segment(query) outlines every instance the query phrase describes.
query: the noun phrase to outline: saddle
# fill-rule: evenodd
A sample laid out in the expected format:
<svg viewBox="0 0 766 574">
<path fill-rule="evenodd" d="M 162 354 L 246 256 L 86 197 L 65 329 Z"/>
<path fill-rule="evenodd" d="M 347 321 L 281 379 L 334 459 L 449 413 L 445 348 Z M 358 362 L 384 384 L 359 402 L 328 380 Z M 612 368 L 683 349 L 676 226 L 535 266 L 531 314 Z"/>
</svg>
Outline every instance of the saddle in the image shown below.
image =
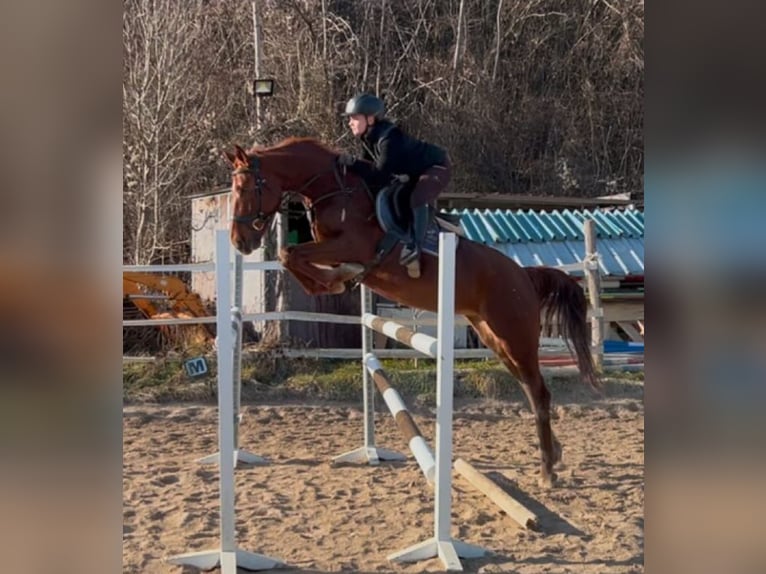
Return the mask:
<svg viewBox="0 0 766 574">
<path fill-rule="evenodd" d="M 381 259 L 401 243 L 406 244 L 412 242 L 411 223 L 412 216 L 409 198 L 414 182 L 395 183 L 381 189 L 376 196 L 376 215 L 380 226 L 386 234 L 378 246 L 378 254 Z M 438 237 L 440 231 L 452 232 L 459 236 L 465 236 L 460 226 L 460 216 L 436 212 L 435 207 L 429 206 L 429 222 L 422 247 L 422 251 L 438 257 Z"/>
</svg>

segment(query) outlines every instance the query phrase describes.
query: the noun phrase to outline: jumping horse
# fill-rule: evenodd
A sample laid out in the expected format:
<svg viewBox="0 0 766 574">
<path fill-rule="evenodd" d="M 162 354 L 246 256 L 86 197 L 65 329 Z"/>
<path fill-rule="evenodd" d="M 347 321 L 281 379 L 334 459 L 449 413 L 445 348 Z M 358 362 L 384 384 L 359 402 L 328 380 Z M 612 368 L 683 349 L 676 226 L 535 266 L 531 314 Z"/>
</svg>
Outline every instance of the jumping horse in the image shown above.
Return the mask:
<svg viewBox="0 0 766 574">
<path fill-rule="evenodd" d="M 337 166 L 338 152 L 312 138 L 290 138 L 272 147 L 255 147 L 247 152 L 239 146 L 225 154 L 232 167 L 233 214 L 230 233 L 233 245 L 244 255 L 259 247 L 273 216 L 289 196 L 299 195 L 309 214 L 314 241 L 283 248 L 278 256 L 284 267 L 291 272 L 307 293 L 312 295 L 342 293 L 350 280 L 361 281 L 373 291 L 389 299 L 414 308 L 436 312 L 438 258 L 425 252 L 422 256 L 420 278 L 411 278 L 399 262 L 400 244 L 383 257 L 378 256 L 378 248 L 385 235 L 377 218 L 375 198 L 361 179 Z M 561 446 L 550 427 L 550 395 L 540 371 L 538 354 L 542 312 L 546 321 L 556 323 L 575 356 L 581 376 L 593 389 L 600 390 L 600 384 L 591 356 L 586 318 L 587 304 L 583 291 L 574 279 L 556 269 L 544 267 L 522 267 L 495 249 L 460 237 L 456 254 L 455 312 L 465 316 L 482 341 L 521 383 L 535 417 L 541 453 L 541 484 L 551 487 L 557 479 L 553 467 L 561 458 Z"/>
</svg>

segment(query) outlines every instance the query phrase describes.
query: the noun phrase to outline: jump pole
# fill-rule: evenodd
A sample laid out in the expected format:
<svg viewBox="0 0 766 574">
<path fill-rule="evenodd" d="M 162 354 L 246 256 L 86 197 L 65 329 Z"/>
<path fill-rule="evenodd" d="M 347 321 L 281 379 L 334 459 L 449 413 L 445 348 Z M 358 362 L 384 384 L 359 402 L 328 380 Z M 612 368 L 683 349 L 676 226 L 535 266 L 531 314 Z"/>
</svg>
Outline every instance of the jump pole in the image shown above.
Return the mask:
<svg viewBox="0 0 766 574">
<path fill-rule="evenodd" d="M 511 518 L 523 527 L 534 530 L 538 529 L 538 517 L 513 498 L 497 484 L 466 461 L 458 457 L 454 463 L 455 470 L 477 490 L 486 496 Z"/>
<path fill-rule="evenodd" d="M 400 395 L 392 385 L 389 378 L 374 353 L 368 353 L 365 358 L 365 365 L 376 386 L 387 405 L 391 414 L 428 482 L 433 485 L 435 478 L 436 464 L 433 453 L 421 433 Z"/>
</svg>

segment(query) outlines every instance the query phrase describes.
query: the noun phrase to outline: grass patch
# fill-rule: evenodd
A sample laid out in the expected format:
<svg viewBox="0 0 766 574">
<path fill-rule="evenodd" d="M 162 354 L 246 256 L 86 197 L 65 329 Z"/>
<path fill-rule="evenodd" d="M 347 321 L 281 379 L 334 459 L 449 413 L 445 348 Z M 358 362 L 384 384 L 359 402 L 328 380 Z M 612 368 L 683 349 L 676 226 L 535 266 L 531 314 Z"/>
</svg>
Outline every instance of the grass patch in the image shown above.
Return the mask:
<svg viewBox="0 0 766 574">
<path fill-rule="evenodd" d="M 185 372 L 182 359 L 173 357 L 161 357 L 152 362 L 123 364 L 123 399 L 124 403 L 145 402 L 163 402 L 193 400 L 206 400 L 214 396 L 213 391 L 215 384 L 215 361 L 208 358 L 208 367 L 209 371 L 205 376 L 191 379 Z"/>
<path fill-rule="evenodd" d="M 242 364 L 242 400 L 307 399 L 337 401 L 360 401 L 362 393 L 362 360 L 288 359 L 275 351 L 246 354 Z M 184 401 L 216 401 L 216 355 L 207 355 L 208 373 L 203 377 L 191 378 L 185 373 L 183 357 L 163 357 L 149 363 L 128 363 L 123 365 L 123 398 L 125 403 Z M 499 362 L 483 360 L 462 360 L 455 363 L 454 397 L 460 398 L 492 399 L 518 401 L 526 400 L 519 384 Z M 419 403 L 434 404 L 436 396 L 436 363 L 431 360 L 406 360 L 389 359 L 381 361 L 393 385 L 406 400 L 415 400 Z M 606 397 L 640 398 L 643 394 L 643 372 L 609 373 L 604 377 Z M 545 380 L 556 400 L 588 400 L 594 396 L 591 390 L 574 375 L 561 376 L 547 376 Z"/>
</svg>

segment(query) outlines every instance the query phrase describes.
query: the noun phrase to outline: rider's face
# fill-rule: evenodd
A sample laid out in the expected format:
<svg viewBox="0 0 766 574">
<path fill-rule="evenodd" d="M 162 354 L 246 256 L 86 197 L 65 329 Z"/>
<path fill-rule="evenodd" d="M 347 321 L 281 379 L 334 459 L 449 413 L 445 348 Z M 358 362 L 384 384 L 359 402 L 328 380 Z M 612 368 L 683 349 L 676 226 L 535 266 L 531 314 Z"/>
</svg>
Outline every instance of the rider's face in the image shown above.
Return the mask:
<svg viewBox="0 0 766 574">
<path fill-rule="evenodd" d="M 348 123 L 353 135 L 356 137 L 361 137 L 365 133 L 369 126 L 374 124 L 374 116 L 366 116 L 362 114 L 354 114 L 349 116 L 348 117 Z"/>
</svg>

